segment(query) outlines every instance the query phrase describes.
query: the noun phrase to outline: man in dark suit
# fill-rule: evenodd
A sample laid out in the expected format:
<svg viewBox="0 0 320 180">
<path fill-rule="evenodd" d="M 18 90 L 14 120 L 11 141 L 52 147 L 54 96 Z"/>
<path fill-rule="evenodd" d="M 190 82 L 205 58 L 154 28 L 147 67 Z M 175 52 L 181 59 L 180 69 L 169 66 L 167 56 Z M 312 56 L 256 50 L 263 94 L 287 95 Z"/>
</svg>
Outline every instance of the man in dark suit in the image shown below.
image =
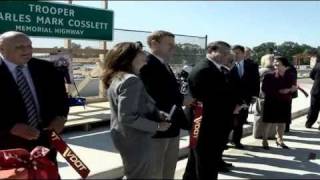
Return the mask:
<svg viewBox="0 0 320 180">
<path fill-rule="evenodd" d="M 312 89 L 311 90 L 311 103 L 308 114 L 306 124 L 305 122 L 305 127 L 307 128 L 311 128 L 313 124 L 317 121 L 319 112 L 320 110 L 320 58 L 318 53 L 316 49 L 312 49 L 306 52 L 310 57 L 312 61 L 316 62 L 311 72 L 310 73 L 310 77 L 313 81 L 314 80 Z M 320 130 L 320 125 L 318 129 Z"/>
<path fill-rule="evenodd" d="M 254 97 L 258 97 L 259 93 L 260 85 L 260 79 L 258 66 L 249 60 L 245 60 L 245 51 L 244 47 L 239 45 L 235 45 L 232 49 L 235 56 L 235 66 L 232 68 L 231 73 L 237 80 L 237 85 L 236 90 L 243 104 L 249 107 L 251 102 L 254 100 Z M 243 108 L 240 112 L 235 118 L 233 129 L 233 135 L 232 140 L 236 148 L 242 149 L 244 148 L 241 142 L 243 128 L 243 124 L 247 121 L 248 115 L 248 108 Z"/>
<path fill-rule="evenodd" d="M 24 148 L 30 151 L 36 146 L 41 145 L 50 148 L 49 139 L 46 135 L 41 133 L 43 129 L 53 129 L 60 133 L 64 126 L 69 108 L 67 102 L 67 96 L 65 88 L 63 76 L 54 67 L 52 63 L 45 61 L 32 58 L 32 44 L 30 39 L 24 34 L 20 32 L 11 31 L 3 33 L 0 37 L 0 80 L 1 84 L 0 93 L 1 98 L 0 109 L 1 118 L 0 135 L 0 149 Z M 53 149 L 49 155 L 50 159 L 56 162 L 56 153 Z"/>
<path fill-rule="evenodd" d="M 207 48 L 207 58 L 196 65 L 192 70 L 189 77 L 189 85 L 192 96 L 198 101 L 202 102 L 203 106 L 203 111 L 201 124 L 198 139 L 197 145 L 192 155 L 188 161 L 193 161 L 194 163 L 187 164 L 193 168 L 187 167 L 184 176 L 184 179 L 217 179 L 218 171 L 221 161 L 222 153 L 225 146 L 225 140 L 229 129 L 232 124 L 232 118 L 236 105 L 232 90 L 227 77 L 224 72 L 224 68 L 221 66 L 229 60 L 231 55 L 230 50 L 230 45 L 222 41 L 218 41 L 209 44 Z"/>
<path fill-rule="evenodd" d="M 245 47 L 245 60 L 246 60 L 252 63 L 254 67 L 254 69 L 258 69 L 259 72 L 259 66 L 258 62 L 252 59 L 252 51 L 249 47 Z M 255 103 L 258 97 L 256 97 L 252 100 L 250 109 L 252 110 L 253 106 Z M 249 123 L 246 119 L 245 124 L 249 124 Z M 260 93 L 260 90 L 259 91 Z"/>
<path fill-rule="evenodd" d="M 153 136 L 154 156 L 153 160 L 155 168 L 155 177 L 162 179 L 173 179 L 178 158 L 179 146 L 179 136 L 180 128 L 188 129 L 190 128 L 182 109 L 183 101 L 183 96 L 180 92 L 179 85 L 172 70 L 168 64 L 173 55 L 175 47 L 174 35 L 172 33 L 165 31 L 155 31 L 148 36 L 147 42 L 151 51 L 147 58 L 147 63 L 140 71 L 140 76 L 148 93 L 156 102 L 156 107 L 165 112 L 169 113 L 174 104 L 177 108 L 174 113 L 171 120 L 172 124 L 168 130 L 163 132 L 158 132 Z"/>
</svg>

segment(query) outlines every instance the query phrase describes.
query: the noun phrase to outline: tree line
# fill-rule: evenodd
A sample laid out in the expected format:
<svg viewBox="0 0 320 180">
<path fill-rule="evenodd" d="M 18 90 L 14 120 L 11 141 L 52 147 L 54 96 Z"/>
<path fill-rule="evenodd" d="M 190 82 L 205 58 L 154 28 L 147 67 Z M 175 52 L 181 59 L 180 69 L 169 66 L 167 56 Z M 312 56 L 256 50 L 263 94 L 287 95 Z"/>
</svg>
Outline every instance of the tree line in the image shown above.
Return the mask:
<svg viewBox="0 0 320 180">
<path fill-rule="evenodd" d="M 312 48 L 316 48 L 320 54 L 320 46 L 316 47 L 311 46 L 306 44 L 301 44 L 294 42 L 290 41 L 286 41 L 278 45 L 274 42 L 266 42 L 252 48 L 253 52 L 252 53 L 252 59 L 260 65 L 260 60 L 263 55 L 270 53 L 270 49 L 273 49 L 274 54 L 284 56 L 288 58 L 292 63 L 295 57 L 299 59 L 301 64 L 309 64 L 309 58 L 303 53 L 307 50 Z M 197 44 L 187 43 L 176 43 L 176 52 L 174 57 L 171 61 L 172 64 L 187 64 L 192 65 L 205 58 L 206 51 L 205 48 Z M 73 57 L 83 58 L 94 57 L 98 57 L 98 54 L 73 54 Z M 72 48 L 77 49 L 81 48 L 81 44 L 72 43 Z M 84 49 L 92 49 L 89 45 Z"/>
<path fill-rule="evenodd" d="M 320 54 L 320 46 L 316 47 L 311 46 L 306 44 L 301 44 L 294 42 L 290 41 L 286 41 L 278 45 L 274 42 L 266 42 L 252 48 L 253 52 L 252 53 L 252 59 L 260 65 L 260 60 L 263 55 L 270 53 L 270 49 L 272 49 L 274 54 L 284 56 L 288 58 L 290 62 L 294 62 L 294 57 L 300 60 L 300 64 L 309 64 L 309 58 L 303 53 L 307 50 L 314 48 L 316 48 Z M 200 60 L 204 58 L 206 53 L 205 49 L 196 44 L 184 43 L 186 44 L 177 44 L 176 52 L 176 56 L 172 63 L 180 64 L 185 62 L 188 64 L 193 64 Z"/>
</svg>

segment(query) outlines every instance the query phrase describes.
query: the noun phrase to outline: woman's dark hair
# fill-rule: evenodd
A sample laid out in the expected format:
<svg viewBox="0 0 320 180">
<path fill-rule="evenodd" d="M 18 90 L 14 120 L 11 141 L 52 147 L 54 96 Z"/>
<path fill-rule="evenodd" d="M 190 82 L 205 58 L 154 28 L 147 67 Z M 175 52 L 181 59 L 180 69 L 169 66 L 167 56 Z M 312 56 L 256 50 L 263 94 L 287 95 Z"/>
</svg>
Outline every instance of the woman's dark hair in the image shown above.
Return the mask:
<svg viewBox="0 0 320 180">
<path fill-rule="evenodd" d="M 280 62 L 281 62 L 282 65 L 286 67 L 290 67 L 291 65 L 289 61 L 286 57 L 280 56 L 275 56 L 275 60 L 276 60 Z"/>
<path fill-rule="evenodd" d="M 116 44 L 111 50 L 109 50 L 107 54 L 103 65 L 103 69 L 102 80 L 106 88 L 109 88 L 110 85 L 113 77 L 118 74 L 121 73 L 127 72 L 131 73 L 132 71 L 132 62 L 139 52 L 142 52 L 138 44 L 137 43 L 129 42 L 124 42 Z"/>
</svg>

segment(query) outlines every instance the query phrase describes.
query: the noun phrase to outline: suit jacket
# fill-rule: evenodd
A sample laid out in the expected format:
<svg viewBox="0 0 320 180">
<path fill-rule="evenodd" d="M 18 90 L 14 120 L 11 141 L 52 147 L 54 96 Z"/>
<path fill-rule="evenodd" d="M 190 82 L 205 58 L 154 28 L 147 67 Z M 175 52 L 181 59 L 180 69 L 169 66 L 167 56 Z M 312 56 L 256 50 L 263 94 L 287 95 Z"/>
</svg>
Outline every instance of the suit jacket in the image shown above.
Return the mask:
<svg viewBox="0 0 320 180">
<path fill-rule="evenodd" d="M 117 131 L 126 136 L 130 137 L 135 133 L 133 132 L 141 133 L 141 132 L 145 133 L 154 134 L 157 128 L 157 122 L 160 118 L 158 111 L 155 105 L 155 101 L 148 95 L 140 78 L 133 74 L 125 74 L 121 77 L 114 77 L 110 86 L 108 89 L 108 98 L 110 101 L 110 105 L 112 114 L 111 119 L 111 131 Z M 151 134 L 149 137 L 151 138 Z"/>
<path fill-rule="evenodd" d="M 311 93 L 313 96 L 320 97 L 320 63 L 318 60 L 317 62 L 310 73 L 310 77 L 313 81 L 314 79 L 312 90 L 311 88 Z"/>
<path fill-rule="evenodd" d="M 41 128 L 46 128 L 56 116 L 67 116 L 69 109 L 67 96 L 63 76 L 54 67 L 52 63 L 42 60 L 32 58 L 28 63 L 28 67 L 34 84 L 40 108 Z M 10 131 L 16 123 L 27 123 L 27 114 L 23 100 L 17 85 L 8 68 L 3 61 L 0 66 L 0 81 L 1 85 L 0 92 L 0 97 L 1 101 L 0 106 L 1 121 L 0 132 L 0 149 L 17 148 L 25 148 L 30 150 L 37 145 L 48 145 L 48 139 L 43 139 L 41 138 L 37 141 L 28 141 L 16 136 L 10 134 Z"/>
<path fill-rule="evenodd" d="M 111 114 L 111 135 L 114 145 L 119 151 L 125 162 L 126 161 L 133 157 L 150 159 L 149 155 L 151 155 L 151 144 L 153 141 L 152 136 L 156 133 L 157 127 L 157 121 L 160 119 L 159 114 L 154 101 L 147 93 L 141 80 L 136 75 L 130 74 L 125 74 L 121 77 L 114 77 L 110 86 L 108 89 L 108 98 L 110 102 Z M 128 165 L 135 163 L 130 161 Z"/>
<path fill-rule="evenodd" d="M 243 76 L 240 79 L 238 72 L 237 65 L 232 68 L 230 73 L 232 74 L 233 78 L 237 80 L 237 92 L 244 103 L 249 104 L 250 104 L 252 97 L 254 96 L 258 97 L 259 96 L 260 88 L 260 79 L 259 70 L 257 64 L 256 64 L 250 60 L 244 60 L 243 64 L 244 72 Z"/>
<path fill-rule="evenodd" d="M 207 137 L 203 139 L 208 139 L 215 138 L 219 139 L 224 131 L 228 129 L 232 125 L 232 121 L 233 111 L 237 102 L 237 98 L 233 90 L 233 84 L 229 76 L 220 71 L 212 62 L 207 59 L 198 63 L 193 69 L 189 77 L 189 85 L 192 96 L 203 103 L 203 119 L 202 119 L 199 137 L 199 143 L 202 135 Z"/>
<path fill-rule="evenodd" d="M 177 81 L 173 72 L 168 70 L 164 64 L 154 56 L 150 53 L 147 57 L 147 63 L 140 71 L 140 76 L 142 80 L 149 95 L 155 100 L 157 108 L 165 112 L 169 113 L 173 105 L 178 106 L 172 118 L 172 124 L 168 130 L 164 132 L 159 132 L 153 137 L 158 138 L 174 137 L 179 136 L 180 128 L 189 129 L 191 128 L 191 124 L 188 123 L 186 118 L 182 109 L 183 100 L 183 96 L 180 92 L 179 85 Z"/>
</svg>

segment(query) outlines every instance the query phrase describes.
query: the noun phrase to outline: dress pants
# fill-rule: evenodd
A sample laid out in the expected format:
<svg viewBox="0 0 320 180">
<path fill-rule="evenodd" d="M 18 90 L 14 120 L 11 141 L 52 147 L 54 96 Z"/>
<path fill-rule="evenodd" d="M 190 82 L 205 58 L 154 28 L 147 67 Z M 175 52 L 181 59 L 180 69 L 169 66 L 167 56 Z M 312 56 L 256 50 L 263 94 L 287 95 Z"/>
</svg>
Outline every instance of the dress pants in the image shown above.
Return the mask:
<svg viewBox="0 0 320 180">
<path fill-rule="evenodd" d="M 175 137 L 169 138 L 155 138 L 153 139 L 152 148 L 153 155 L 151 160 L 153 164 L 154 169 L 153 171 L 154 179 L 174 179 L 175 170 L 176 168 L 176 164 L 178 160 L 179 148 L 179 136 Z"/>
<path fill-rule="evenodd" d="M 201 133 L 202 129 L 199 136 L 197 145 L 195 149 L 190 149 L 189 154 L 188 160 L 185 172 L 183 176 L 183 180 L 198 180 L 217 179 L 218 175 L 218 169 L 222 159 L 222 155 L 226 142 L 227 133 L 226 129 L 228 129 L 229 125 L 223 125 L 225 126 L 220 125 L 219 127 L 225 127 L 218 130 L 213 129 L 210 131 L 216 133 Z"/>
<path fill-rule="evenodd" d="M 306 125 L 308 125 L 312 126 L 317 120 L 320 109 L 320 98 L 313 95 L 311 97 L 311 103 L 308 114 L 307 119 Z"/>
<path fill-rule="evenodd" d="M 197 171 L 196 165 L 197 159 L 196 161 L 197 156 L 196 151 L 195 149 L 191 149 L 190 147 L 189 151 L 188 160 L 185 171 L 183 176 L 183 180 L 197 180 L 197 176 L 198 172 Z"/>
<path fill-rule="evenodd" d="M 243 130 L 243 124 L 247 121 L 248 115 L 248 110 L 241 110 L 238 116 L 237 114 L 235 118 L 236 123 L 235 121 L 233 129 L 233 135 L 232 140 L 234 144 L 240 144 L 241 138 L 242 138 Z"/>
</svg>

